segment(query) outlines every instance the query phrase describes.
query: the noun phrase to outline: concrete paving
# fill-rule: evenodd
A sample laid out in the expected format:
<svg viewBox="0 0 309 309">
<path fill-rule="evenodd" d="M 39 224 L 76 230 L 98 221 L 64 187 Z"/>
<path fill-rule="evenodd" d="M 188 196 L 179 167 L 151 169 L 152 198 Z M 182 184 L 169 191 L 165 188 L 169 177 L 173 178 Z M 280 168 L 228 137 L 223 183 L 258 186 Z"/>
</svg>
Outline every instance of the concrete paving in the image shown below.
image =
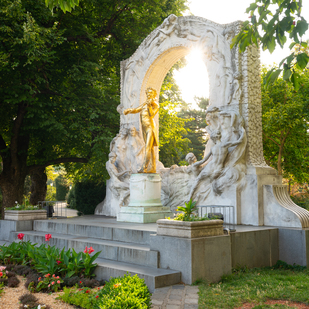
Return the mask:
<svg viewBox="0 0 309 309">
<path fill-rule="evenodd" d="M 177 284 L 179 285 L 175 285 L 167 287 L 155 289 L 152 295 L 152 305 L 151 309 L 198 309 L 198 291 L 199 291 L 197 286 L 193 286 L 181 284 Z"/>
</svg>

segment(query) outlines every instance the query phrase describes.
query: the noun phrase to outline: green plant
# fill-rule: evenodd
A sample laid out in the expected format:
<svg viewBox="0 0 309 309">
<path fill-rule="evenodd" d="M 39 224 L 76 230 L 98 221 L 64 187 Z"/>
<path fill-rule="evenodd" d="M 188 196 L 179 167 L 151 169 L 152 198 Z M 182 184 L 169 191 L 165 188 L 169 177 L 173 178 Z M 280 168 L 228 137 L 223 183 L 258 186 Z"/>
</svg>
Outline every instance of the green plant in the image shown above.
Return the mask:
<svg viewBox="0 0 309 309">
<path fill-rule="evenodd" d="M 0 246 L 0 262 L 3 264 L 20 264 L 25 265 L 30 263 L 31 258 L 27 252 L 31 252 L 34 248 L 36 246 L 31 244 L 30 241 L 26 242 L 20 241 L 22 242 L 17 243 L 13 242 L 7 246 L 6 245 Z"/>
<path fill-rule="evenodd" d="M 81 252 L 77 253 L 74 249 L 65 251 L 63 247 L 61 252 L 57 247 L 48 245 L 47 248 L 44 243 L 38 247 L 30 243 L 30 241 L 26 242 L 22 241 L 18 243 L 13 242 L 8 246 L 4 245 L 0 247 L 0 263 L 5 264 L 14 264 L 29 265 L 44 275 L 53 273 L 62 277 L 70 277 L 81 274 L 85 277 L 92 277 L 94 269 L 98 265 L 94 262 L 100 253 L 98 252 L 91 256 L 90 254 L 94 251 L 91 247 L 89 248 L 86 247 L 85 252 Z M 46 234 L 47 239 L 50 239 L 51 235 L 50 234 Z"/>
<path fill-rule="evenodd" d="M 145 309 L 150 308 L 151 304 L 150 292 L 144 281 L 144 279 L 140 279 L 137 275 L 132 276 L 127 274 L 122 277 L 115 278 L 111 278 L 109 282 L 107 282 L 103 289 L 101 289 L 98 295 L 99 307 L 101 309 L 107 309 L 111 308 L 116 309 L 135 309 Z"/>
<path fill-rule="evenodd" d="M 1 295 L 3 291 L 4 283 L 0 282 L 0 298 L 1 296 Z"/>
<path fill-rule="evenodd" d="M 84 308 L 89 309 L 98 308 L 98 301 L 99 295 L 98 297 L 99 288 L 94 289 L 90 289 L 86 287 L 84 288 L 78 288 L 77 286 L 72 288 L 68 288 L 64 287 L 63 291 L 64 293 L 57 298 L 60 299 L 65 302 L 71 304 Z"/>
<path fill-rule="evenodd" d="M 43 278 L 39 277 L 38 280 L 39 281 L 37 285 L 33 282 L 30 283 L 28 287 L 29 291 L 32 292 L 48 291 L 57 292 L 60 287 L 61 283 L 63 283 L 63 281 L 60 277 L 55 275 L 56 274 L 51 275 L 49 274 L 45 274 Z"/>
<path fill-rule="evenodd" d="M 217 218 L 212 217 L 214 218 L 209 218 L 205 216 L 204 217 L 200 217 L 194 214 L 189 217 L 190 218 L 185 217 L 185 214 L 181 213 L 179 213 L 174 219 L 174 220 L 179 221 L 202 221 L 213 220 Z"/>
<path fill-rule="evenodd" d="M 39 205 L 30 205 L 30 204 L 27 198 L 26 199 L 25 197 L 24 202 L 21 206 L 16 200 L 15 202 L 15 206 L 9 209 L 12 210 L 38 210 L 40 209 Z"/>
<path fill-rule="evenodd" d="M 181 206 L 179 206 L 177 207 L 177 211 L 182 211 L 184 213 L 183 220 L 184 221 L 189 221 L 190 218 L 193 213 L 196 209 L 196 202 L 191 199 L 190 200 L 188 203 L 185 203 L 185 207 Z"/>
</svg>

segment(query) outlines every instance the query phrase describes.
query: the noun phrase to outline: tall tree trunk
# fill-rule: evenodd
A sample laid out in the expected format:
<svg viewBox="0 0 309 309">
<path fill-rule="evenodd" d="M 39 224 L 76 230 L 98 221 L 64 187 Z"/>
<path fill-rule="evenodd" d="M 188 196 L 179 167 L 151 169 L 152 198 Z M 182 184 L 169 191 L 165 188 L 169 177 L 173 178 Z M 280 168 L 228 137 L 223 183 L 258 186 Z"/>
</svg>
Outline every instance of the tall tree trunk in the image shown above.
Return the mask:
<svg viewBox="0 0 309 309">
<path fill-rule="evenodd" d="M 26 172 L 22 170 L 18 171 L 20 172 L 14 173 L 8 173 L 4 174 L 4 171 L 1 175 L 0 180 L 0 186 L 2 191 L 3 203 L 2 201 L 3 208 L 7 208 L 14 207 L 16 202 L 17 202 L 22 205 L 23 201 L 24 183 L 26 175 Z"/>
<path fill-rule="evenodd" d="M 30 174 L 31 180 L 31 187 L 30 192 L 31 190 L 30 203 L 33 205 L 37 205 L 39 201 L 44 201 L 46 196 L 47 190 L 47 176 L 45 172 L 45 168 L 43 167 L 39 167 L 41 168 L 37 168 Z"/>
</svg>

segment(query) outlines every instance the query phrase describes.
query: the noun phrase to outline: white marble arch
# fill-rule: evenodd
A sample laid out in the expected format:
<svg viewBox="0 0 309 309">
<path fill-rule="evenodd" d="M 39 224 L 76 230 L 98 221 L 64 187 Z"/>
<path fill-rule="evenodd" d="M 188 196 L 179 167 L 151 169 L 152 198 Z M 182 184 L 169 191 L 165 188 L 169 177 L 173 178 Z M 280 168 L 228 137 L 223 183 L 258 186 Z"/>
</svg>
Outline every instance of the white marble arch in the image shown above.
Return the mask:
<svg viewBox="0 0 309 309">
<path fill-rule="evenodd" d="M 166 75 L 172 66 L 181 58 L 190 52 L 190 48 L 198 48 L 202 50 L 209 77 L 209 84 L 210 102 L 210 108 L 218 108 L 223 118 L 225 114 L 231 119 L 231 129 L 236 134 L 223 134 L 222 143 L 227 141 L 234 142 L 239 138 L 239 132 L 244 131 L 244 140 L 238 154 L 239 159 L 235 164 L 232 157 L 236 152 L 230 149 L 226 159 L 229 164 L 223 163 L 223 172 L 214 181 L 215 190 L 211 189 L 204 194 L 203 205 L 231 205 L 235 207 L 235 219 L 237 223 L 256 225 L 278 225 L 278 221 L 271 218 L 272 211 L 264 205 L 267 201 L 264 194 L 265 186 L 281 185 L 281 176 L 278 176 L 275 170 L 266 165 L 263 154 L 261 110 L 260 67 L 259 50 L 253 46 L 248 47 L 245 53 L 240 54 L 237 48 L 230 49 L 231 40 L 238 32 L 242 24 L 241 21 L 221 25 L 200 17 L 193 16 L 177 17 L 171 14 L 160 26 L 150 33 L 131 57 L 121 62 L 121 103 L 117 109 L 120 115 L 120 130 L 128 130 L 133 125 L 141 135 L 140 115 L 136 114 L 123 115 L 123 110 L 127 108 L 135 108 L 146 100 L 145 91 L 149 86 L 159 91 Z M 161 169 L 162 185 L 162 204 L 172 207 L 185 201 L 194 180 L 194 174 L 184 168 Z M 102 202 L 96 209 L 97 214 L 117 215 L 120 205 L 107 207 L 108 211 L 104 210 Z M 290 211 L 287 206 L 281 207 L 278 199 L 274 198 L 278 203 L 276 210 L 283 208 L 285 216 Z M 302 228 L 309 226 L 306 220 L 301 223 Z M 105 204 L 111 204 L 113 199 L 105 200 Z M 237 126 L 233 127 L 232 122 L 236 119 Z M 206 148 L 205 156 L 210 150 Z M 178 194 L 177 187 L 182 194 Z M 202 185 L 201 192 L 205 189 Z"/>
</svg>

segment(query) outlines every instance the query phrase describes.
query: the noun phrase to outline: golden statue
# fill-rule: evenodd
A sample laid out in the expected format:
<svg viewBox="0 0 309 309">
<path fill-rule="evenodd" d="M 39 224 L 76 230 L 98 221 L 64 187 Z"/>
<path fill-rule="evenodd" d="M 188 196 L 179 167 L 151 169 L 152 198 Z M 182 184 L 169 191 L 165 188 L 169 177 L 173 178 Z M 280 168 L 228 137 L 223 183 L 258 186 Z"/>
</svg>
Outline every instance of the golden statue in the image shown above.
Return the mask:
<svg viewBox="0 0 309 309">
<path fill-rule="evenodd" d="M 147 100 L 142 104 L 134 109 L 131 108 L 124 110 L 124 114 L 126 115 L 130 113 L 134 114 L 135 113 L 140 113 L 141 120 L 142 126 L 142 131 L 145 143 L 145 157 L 144 162 L 141 168 L 137 173 L 156 173 L 156 159 L 155 155 L 154 146 L 159 146 L 158 140 L 157 131 L 154 120 L 155 116 L 159 110 L 159 106 L 155 101 L 157 94 L 156 90 L 152 88 L 147 88 L 146 92 Z M 149 164 L 152 168 L 148 171 Z"/>
</svg>

